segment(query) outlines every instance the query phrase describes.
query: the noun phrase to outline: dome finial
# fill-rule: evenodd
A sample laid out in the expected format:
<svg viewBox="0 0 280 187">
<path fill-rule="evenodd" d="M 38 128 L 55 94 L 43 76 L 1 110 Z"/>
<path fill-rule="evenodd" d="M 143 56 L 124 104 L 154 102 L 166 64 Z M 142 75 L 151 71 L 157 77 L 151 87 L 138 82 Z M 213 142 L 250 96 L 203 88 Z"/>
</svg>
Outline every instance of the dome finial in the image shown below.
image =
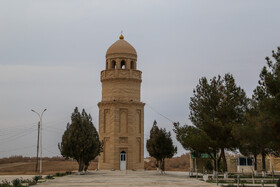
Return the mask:
<svg viewBox="0 0 280 187">
<path fill-rule="evenodd" d="M 124 39 L 123 32 L 124 31 L 121 31 L 121 35 L 120 35 L 119 39 Z"/>
</svg>

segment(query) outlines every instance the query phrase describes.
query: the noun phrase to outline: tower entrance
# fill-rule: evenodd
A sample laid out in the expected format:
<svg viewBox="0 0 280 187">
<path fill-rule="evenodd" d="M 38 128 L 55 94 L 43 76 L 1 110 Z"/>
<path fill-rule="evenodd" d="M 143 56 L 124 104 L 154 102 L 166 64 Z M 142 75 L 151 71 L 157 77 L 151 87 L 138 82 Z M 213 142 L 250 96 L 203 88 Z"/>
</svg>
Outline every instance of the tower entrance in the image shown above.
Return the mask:
<svg viewBox="0 0 280 187">
<path fill-rule="evenodd" d="M 126 170 L 126 158 L 127 156 L 125 151 L 122 151 L 120 154 L 120 170 Z"/>
</svg>

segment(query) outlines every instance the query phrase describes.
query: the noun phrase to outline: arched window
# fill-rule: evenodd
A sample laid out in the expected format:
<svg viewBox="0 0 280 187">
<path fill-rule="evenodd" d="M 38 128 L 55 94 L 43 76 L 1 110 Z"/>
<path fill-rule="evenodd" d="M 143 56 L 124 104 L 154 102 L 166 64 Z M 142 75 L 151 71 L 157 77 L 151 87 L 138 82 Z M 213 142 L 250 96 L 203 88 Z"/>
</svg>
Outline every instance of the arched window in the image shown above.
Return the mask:
<svg viewBox="0 0 280 187">
<path fill-rule="evenodd" d="M 111 69 L 116 69 L 116 61 L 113 60 L 111 63 Z"/>
<path fill-rule="evenodd" d="M 135 62 L 133 61 L 131 61 L 131 69 L 136 69 L 135 64 Z"/>
<path fill-rule="evenodd" d="M 121 69 L 126 69 L 125 60 L 122 60 L 121 63 Z"/>
</svg>

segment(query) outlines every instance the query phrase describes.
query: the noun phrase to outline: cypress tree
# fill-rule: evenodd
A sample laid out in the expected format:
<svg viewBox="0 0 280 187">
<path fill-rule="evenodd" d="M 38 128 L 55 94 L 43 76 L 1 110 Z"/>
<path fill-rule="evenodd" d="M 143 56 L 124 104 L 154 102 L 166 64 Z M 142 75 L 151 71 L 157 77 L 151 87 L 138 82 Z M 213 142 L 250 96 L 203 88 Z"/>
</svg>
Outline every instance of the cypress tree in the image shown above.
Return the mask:
<svg viewBox="0 0 280 187">
<path fill-rule="evenodd" d="M 78 168 L 79 173 L 84 170 L 86 171 L 92 160 L 96 158 L 100 153 L 102 149 L 102 145 L 99 140 L 99 136 L 97 131 L 92 122 L 91 116 L 86 113 L 83 108 L 82 113 L 79 112 L 77 107 L 73 111 L 71 118 L 71 123 L 68 123 L 65 131 L 62 137 L 62 142 L 58 145 L 62 156 L 67 158 L 71 158 L 75 159 L 78 163 L 79 167 Z"/>
<path fill-rule="evenodd" d="M 147 140 L 146 147 L 149 153 L 149 155 L 155 158 L 157 162 L 157 165 L 159 162 L 161 171 L 164 172 L 165 170 L 165 158 L 172 158 L 177 152 L 177 147 L 174 146 L 171 137 L 171 133 L 166 131 L 166 129 L 158 128 L 157 123 L 158 122 L 154 121 L 153 126 L 150 131 L 150 139 Z"/>
</svg>

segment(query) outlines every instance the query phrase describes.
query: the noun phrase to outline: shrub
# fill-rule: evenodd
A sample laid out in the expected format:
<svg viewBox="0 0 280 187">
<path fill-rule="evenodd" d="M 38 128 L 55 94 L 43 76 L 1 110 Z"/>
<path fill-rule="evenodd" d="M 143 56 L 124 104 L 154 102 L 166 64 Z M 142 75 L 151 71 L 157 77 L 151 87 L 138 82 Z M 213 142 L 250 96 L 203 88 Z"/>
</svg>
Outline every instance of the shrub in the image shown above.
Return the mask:
<svg viewBox="0 0 280 187">
<path fill-rule="evenodd" d="M 0 187 L 13 187 L 9 184 L 2 184 L 4 183 L 0 184 Z"/>
<path fill-rule="evenodd" d="M 51 175 L 48 175 L 44 178 L 49 179 L 53 179 L 55 178 Z"/>
<path fill-rule="evenodd" d="M 67 174 L 65 173 L 56 173 L 55 176 L 59 177 L 64 176 Z"/>
<path fill-rule="evenodd" d="M 42 179 L 42 176 L 35 176 L 34 175 L 33 180 L 37 182 L 35 183 L 37 183 L 39 179 Z"/>
<path fill-rule="evenodd" d="M 5 180 L 2 180 L 1 184 L 0 182 L 0 187 L 12 187 L 12 186 L 9 181 Z"/>
<path fill-rule="evenodd" d="M 280 177 L 277 183 L 277 187 L 280 187 Z"/>
<path fill-rule="evenodd" d="M 17 178 L 13 180 L 12 183 L 14 187 L 21 187 L 22 185 L 21 184 L 21 180 Z"/>
<path fill-rule="evenodd" d="M 33 179 L 21 179 L 21 185 L 23 183 L 27 183 L 29 187 L 30 186 L 38 184 L 36 183 L 38 182 Z"/>
<path fill-rule="evenodd" d="M 30 180 L 28 183 L 28 186 L 36 185 L 38 183 L 34 180 Z"/>
</svg>

